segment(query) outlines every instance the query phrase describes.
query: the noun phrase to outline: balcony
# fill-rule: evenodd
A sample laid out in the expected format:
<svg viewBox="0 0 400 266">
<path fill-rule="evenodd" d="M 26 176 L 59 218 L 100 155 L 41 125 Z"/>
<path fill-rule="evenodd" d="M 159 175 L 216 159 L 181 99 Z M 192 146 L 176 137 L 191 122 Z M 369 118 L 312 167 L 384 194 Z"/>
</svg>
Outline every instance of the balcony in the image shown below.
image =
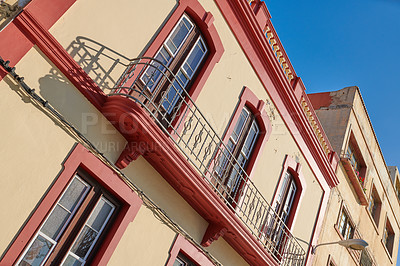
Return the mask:
<svg viewBox="0 0 400 266">
<path fill-rule="evenodd" d="M 361 205 L 367 206 L 368 202 L 367 197 L 364 190 L 365 176 L 361 173 L 366 171 L 360 171 L 356 169 L 353 165 L 350 155 L 346 153 L 341 156 L 341 161 L 343 165 L 349 179 L 359 200 Z"/>
<path fill-rule="evenodd" d="M 186 91 L 178 78 L 161 62 L 153 58 L 145 57 L 131 60 L 126 65 L 126 69 L 108 96 L 102 111 L 128 141 L 128 145 L 118 160 L 117 165 L 124 167 L 141 154 L 210 224 L 202 243 L 206 246 L 223 234 L 225 240 L 241 254 L 247 254 L 247 261 L 252 264 L 265 264 L 267 260 L 259 260 L 251 249 L 259 249 L 271 258 L 268 264 L 303 265 L 306 253 L 279 216 L 250 179 L 246 171 L 231 153 Z M 249 235 L 250 242 L 243 241 L 243 235 Z M 220 169 L 230 169 L 221 175 Z"/>
</svg>

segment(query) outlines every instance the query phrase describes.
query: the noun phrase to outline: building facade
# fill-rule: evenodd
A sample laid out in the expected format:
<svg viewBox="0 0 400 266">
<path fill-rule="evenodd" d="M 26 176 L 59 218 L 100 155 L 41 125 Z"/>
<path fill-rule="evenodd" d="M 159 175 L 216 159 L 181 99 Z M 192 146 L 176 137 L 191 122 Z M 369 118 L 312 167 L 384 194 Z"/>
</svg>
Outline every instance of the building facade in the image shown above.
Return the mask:
<svg viewBox="0 0 400 266">
<path fill-rule="evenodd" d="M 1 1 L 0 56 L 1 123 L 3 144 L 1 148 L 2 175 L 0 181 L 3 218 L 0 222 L 0 265 L 220 265 L 305 265 L 315 261 L 310 247 L 318 243 L 332 189 L 339 184 L 335 170 L 340 160 L 324 132 L 300 79 L 296 74 L 271 23 L 271 17 L 264 2 L 239 0 L 178 0 L 132 1 L 67 0 L 56 2 L 47 0 L 15 1 Z M 393 230 L 398 230 L 395 218 L 388 215 Z"/>
<path fill-rule="evenodd" d="M 308 95 L 334 149 L 340 156 L 340 162 L 337 171 L 339 185 L 332 189 L 323 227 L 319 240 L 320 243 L 330 242 L 353 238 L 364 239 L 369 245 L 364 251 L 352 250 L 336 245 L 318 247 L 316 251 L 314 265 L 396 265 L 400 230 L 399 223 L 400 206 L 399 201 L 399 175 L 397 167 L 387 167 L 376 137 L 359 89 L 355 87 L 348 87 L 337 91 L 313 94 Z"/>
</svg>

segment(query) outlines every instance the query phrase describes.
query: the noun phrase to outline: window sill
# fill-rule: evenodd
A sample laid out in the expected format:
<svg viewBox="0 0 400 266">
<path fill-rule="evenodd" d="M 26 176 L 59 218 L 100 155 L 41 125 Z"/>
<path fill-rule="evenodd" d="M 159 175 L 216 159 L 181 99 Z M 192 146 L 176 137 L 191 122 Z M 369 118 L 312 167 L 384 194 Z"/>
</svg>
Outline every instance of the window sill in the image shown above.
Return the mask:
<svg viewBox="0 0 400 266">
<path fill-rule="evenodd" d="M 360 183 L 356 174 L 350 162 L 350 158 L 341 157 L 341 161 L 346 171 L 348 177 L 351 183 L 360 202 L 360 204 L 365 206 L 368 205 L 368 201 L 366 196 L 364 192 L 364 189 Z"/>
<path fill-rule="evenodd" d="M 371 221 L 372 224 L 378 236 L 379 236 L 379 228 L 378 230 L 379 225 L 378 223 L 377 225 L 372 215 L 368 209 L 368 206 L 365 207 L 365 208 L 368 216 Z"/>
<path fill-rule="evenodd" d="M 386 247 L 386 246 L 381 238 L 381 241 L 380 241 L 383 247 L 383 248 L 385 251 L 391 263 L 392 265 L 393 263 L 393 261 L 392 256 Z"/>
</svg>

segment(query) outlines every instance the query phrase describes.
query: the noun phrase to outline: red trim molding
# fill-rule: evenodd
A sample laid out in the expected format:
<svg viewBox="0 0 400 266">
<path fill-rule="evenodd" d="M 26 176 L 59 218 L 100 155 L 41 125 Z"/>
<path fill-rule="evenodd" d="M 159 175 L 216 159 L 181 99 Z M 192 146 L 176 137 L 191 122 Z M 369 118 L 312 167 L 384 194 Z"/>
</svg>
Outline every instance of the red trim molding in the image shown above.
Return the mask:
<svg viewBox="0 0 400 266">
<path fill-rule="evenodd" d="M 47 193 L 12 244 L 0 263 L 0 265 L 10 265 L 14 264 L 32 237 L 36 232 L 59 197 L 71 180 L 79 168 L 84 169 L 117 199 L 121 202 L 122 207 L 101 246 L 97 252 L 93 261 L 93 265 L 106 265 L 127 227 L 130 222 L 133 221 L 142 204 L 141 200 L 120 178 L 117 174 L 87 150 L 82 145 L 77 144 L 67 158 L 63 164 L 64 168 Z"/>
<path fill-rule="evenodd" d="M 197 264 L 203 266 L 213 266 L 214 264 L 204 253 L 192 244 L 182 236 L 183 235 L 178 234 L 172 247 L 170 251 L 170 255 L 168 260 L 166 264 L 166 266 L 173 266 L 175 260 L 179 253 L 181 252 L 190 259 Z"/>
</svg>

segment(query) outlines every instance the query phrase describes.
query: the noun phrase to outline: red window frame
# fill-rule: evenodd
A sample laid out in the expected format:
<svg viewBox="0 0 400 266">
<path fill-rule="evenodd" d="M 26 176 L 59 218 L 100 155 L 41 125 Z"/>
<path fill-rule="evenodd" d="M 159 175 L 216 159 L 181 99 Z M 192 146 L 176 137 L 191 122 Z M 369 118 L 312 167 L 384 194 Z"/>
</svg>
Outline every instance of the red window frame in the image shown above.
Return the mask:
<svg viewBox="0 0 400 266">
<path fill-rule="evenodd" d="M 15 263 L 30 241 L 42 224 L 51 209 L 72 179 L 79 168 L 83 169 L 94 179 L 100 184 L 114 197 L 121 203 L 121 207 L 101 245 L 93 259 L 92 263 L 95 265 L 101 264 L 105 266 L 111 257 L 128 225 L 133 221 L 142 204 L 142 200 L 123 182 L 117 174 L 80 144 L 77 144 L 63 163 L 63 169 L 49 190 L 45 195 L 41 201 L 8 249 L 0 263 L 2 265 L 11 265 Z"/>
<path fill-rule="evenodd" d="M 296 190 L 292 205 L 288 216 L 286 222 L 286 226 L 290 229 L 294 223 L 296 219 L 298 212 L 298 208 L 304 195 L 304 192 L 306 187 L 306 183 L 303 175 L 301 170 L 302 168 L 301 164 L 295 161 L 295 159 L 288 155 L 286 155 L 284 162 L 282 171 L 271 202 L 272 202 L 271 206 L 274 206 L 277 199 L 278 194 L 281 189 L 284 180 L 285 174 L 289 172 L 293 178 L 296 186 Z"/>
<path fill-rule="evenodd" d="M 213 266 L 214 264 L 203 252 L 183 237 L 182 235 L 178 234 L 169 253 L 170 253 L 170 255 L 166 264 L 166 266 L 173 266 L 174 263 L 179 253 L 182 253 L 192 261 L 199 265 L 204 266 Z"/>
</svg>

